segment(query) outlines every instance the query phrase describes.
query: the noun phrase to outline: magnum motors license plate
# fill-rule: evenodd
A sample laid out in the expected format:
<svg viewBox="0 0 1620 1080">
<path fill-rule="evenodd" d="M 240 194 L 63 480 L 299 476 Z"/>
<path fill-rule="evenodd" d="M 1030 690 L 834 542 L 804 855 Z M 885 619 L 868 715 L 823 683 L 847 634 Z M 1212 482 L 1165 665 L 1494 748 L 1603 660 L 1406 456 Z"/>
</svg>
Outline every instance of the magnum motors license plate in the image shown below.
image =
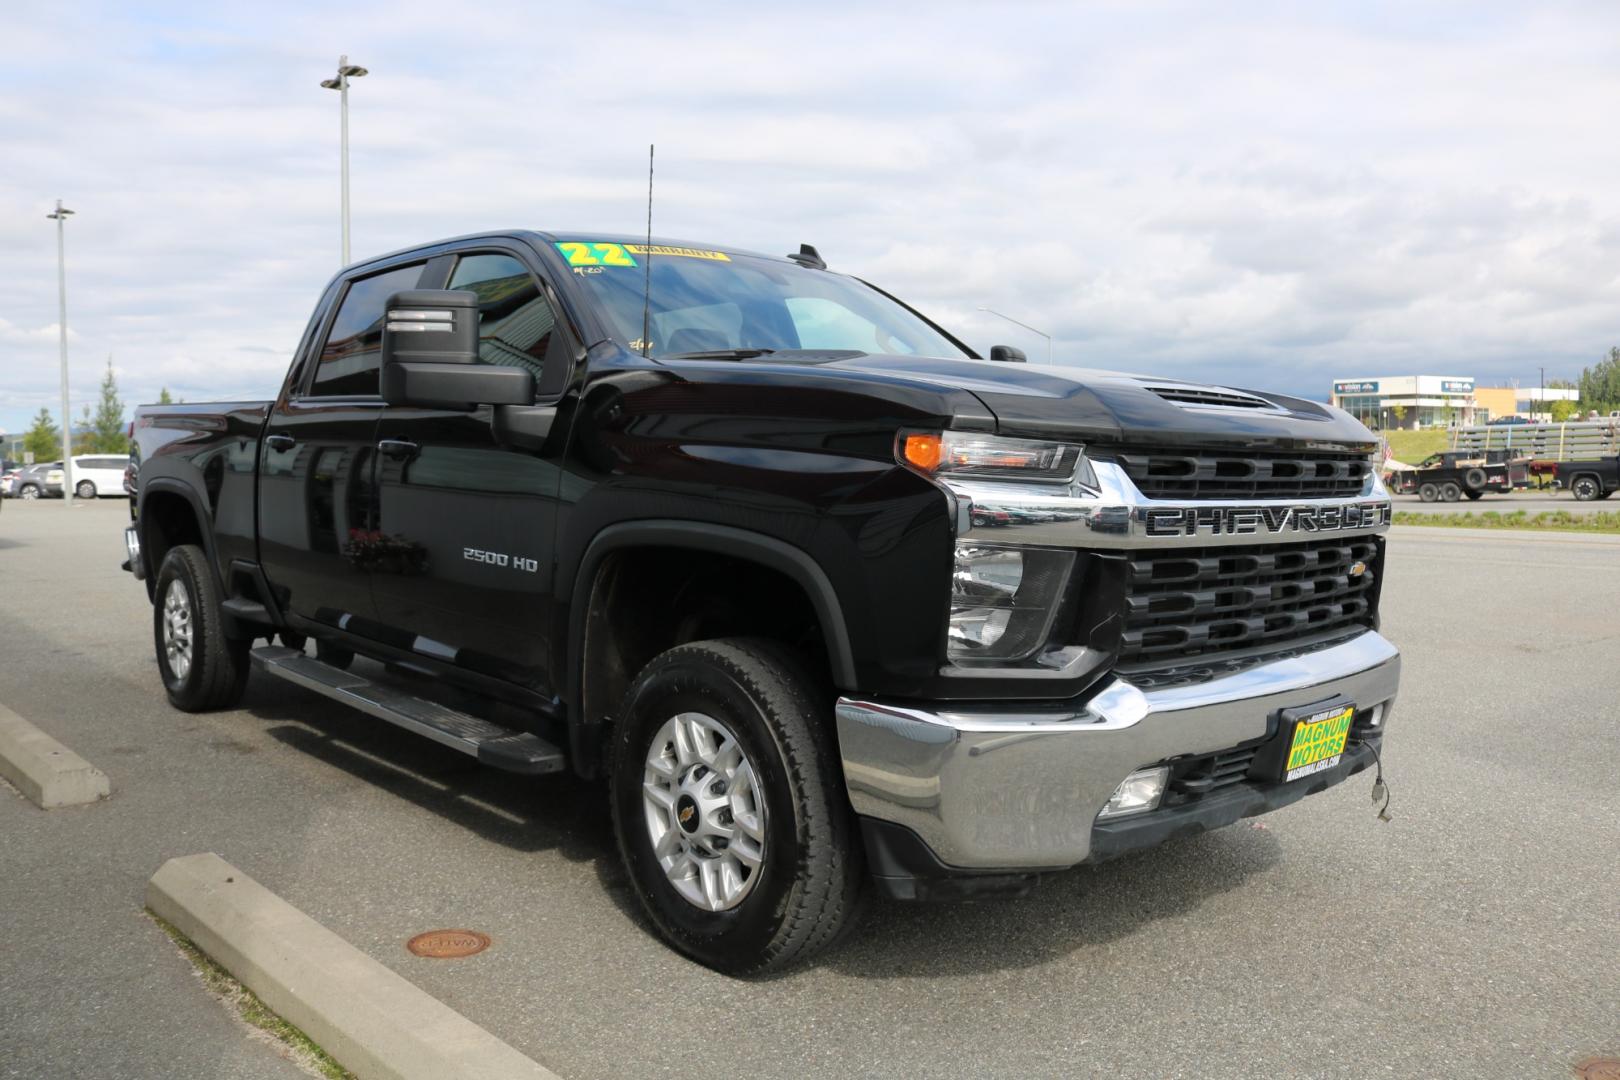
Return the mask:
<svg viewBox="0 0 1620 1080">
<path fill-rule="evenodd" d="M 1301 718 L 1296 722 L 1288 752 L 1284 762 L 1282 780 L 1288 782 L 1332 768 L 1338 764 L 1345 748 L 1355 709 L 1354 704 L 1337 704 L 1329 708 Z"/>
</svg>

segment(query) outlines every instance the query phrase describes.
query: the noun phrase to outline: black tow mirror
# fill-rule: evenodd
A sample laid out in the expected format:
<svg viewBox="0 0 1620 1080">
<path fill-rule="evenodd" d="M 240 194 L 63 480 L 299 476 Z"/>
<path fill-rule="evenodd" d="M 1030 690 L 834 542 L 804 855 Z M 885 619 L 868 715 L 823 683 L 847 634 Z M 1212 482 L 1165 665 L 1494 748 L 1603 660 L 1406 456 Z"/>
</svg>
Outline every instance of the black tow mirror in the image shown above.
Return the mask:
<svg viewBox="0 0 1620 1080">
<path fill-rule="evenodd" d="M 1023 363 L 1028 361 L 1024 351 L 1016 347 L 1004 345 L 997 345 L 992 347 L 990 357 L 991 361 L 1002 362 Z"/>
<path fill-rule="evenodd" d="M 477 293 L 463 290 L 412 290 L 394 294 L 386 304 L 381 347 L 381 395 L 387 404 L 469 410 L 480 405 L 529 405 L 534 401 L 533 374 L 521 368 L 479 362 L 479 306 Z"/>
</svg>

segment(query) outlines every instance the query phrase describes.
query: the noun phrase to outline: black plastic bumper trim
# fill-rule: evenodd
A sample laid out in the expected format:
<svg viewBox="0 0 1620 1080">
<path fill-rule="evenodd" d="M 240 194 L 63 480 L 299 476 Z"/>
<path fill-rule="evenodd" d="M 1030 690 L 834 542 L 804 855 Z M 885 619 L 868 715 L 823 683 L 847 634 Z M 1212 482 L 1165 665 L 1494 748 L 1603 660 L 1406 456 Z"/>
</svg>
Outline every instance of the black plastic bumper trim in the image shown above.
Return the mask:
<svg viewBox="0 0 1620 1080">
<path fill-rule="evenodd" d="M 1375 751 L 1365 741 L 1348 745 L 1337 767 L 1292 783 L 1241 784 L 1211 793 L 1183 805 L 1162 808 L 1138 816 L 1094 824 L 1088 863 L 1094 863 L 1153 846 L 1178 837 L 1194 835 L 1229 825 L 1243 818 L 1268 813 L 1333 786 L 1373 765 Z"/>
</svg>

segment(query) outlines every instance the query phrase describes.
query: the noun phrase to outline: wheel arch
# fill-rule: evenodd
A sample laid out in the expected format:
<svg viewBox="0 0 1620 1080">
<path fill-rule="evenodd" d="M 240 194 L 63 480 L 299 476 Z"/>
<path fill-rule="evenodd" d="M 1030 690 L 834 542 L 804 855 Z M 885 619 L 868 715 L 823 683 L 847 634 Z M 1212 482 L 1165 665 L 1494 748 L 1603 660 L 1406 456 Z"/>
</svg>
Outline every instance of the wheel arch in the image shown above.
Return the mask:
<svg viewBox="0 0 1620 1080">
<path fill-rule="evenodd" d="M 854 654 L 840 599 L 828 576 L 808 552 L 776 537 L 731 526 L 686 521 L 650 519 L 613 524 L 601 530 L 589 544 L 574 575 L 568 613 L 566 696 L 569 720 L 570 758 L 577 772 L 593 776 L 600 767 L 600 746 L 613 706 L 597 700 L 602 694 L 592 683 L 600 645 L 592 633 L 593 613 L 601 611 L 603 600 L 598 591 L 613 557 L 639 549 L 685 551 L 736 562 L 779 575 L 801 591 L 825 646 L 828 674 L 837 689 L 854 689 L 856 681 Z"/>
<path fill-rule="evenodd" d="M 178 544 L 195 542 L 204 549 L 216 588 L 222 581 L 211 531 L 206 523 L 210 520 L 200 496 L 191 486 L 173 479 L 158 477 L 142 485 L 137 523 L 149 594 L 154 589 L 157 573 L 167 552 Z"/>
</svg>

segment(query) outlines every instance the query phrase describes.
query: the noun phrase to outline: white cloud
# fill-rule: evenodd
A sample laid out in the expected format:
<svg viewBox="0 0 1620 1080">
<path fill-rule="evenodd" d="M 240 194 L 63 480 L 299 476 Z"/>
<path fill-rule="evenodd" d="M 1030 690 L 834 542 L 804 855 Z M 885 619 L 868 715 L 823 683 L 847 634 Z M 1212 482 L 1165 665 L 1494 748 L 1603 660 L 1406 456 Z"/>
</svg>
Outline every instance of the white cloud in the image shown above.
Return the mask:
<svg viewBox="0 0 1620 1080">
<path fill-rule="evenodd" d="M 440 5 L 41 6 L 0 16 L 1 247 L 10 273 L 0 300 L 0 426 L 16 427 L 55 395 L 55 245 L 45 212 L 59 193 L 78 214 L 67 225 L 74 400 L 88 400 L 110 353 L 127 399 L 269 396 L 337 257 L 336 98 L 316 85 L 344 49 L 373 70 L 352 92 L 355 253 L 359 256 L 490 226 L 641 228 L 646 143 L 659 144 L 656 230 L 665 235 L 783 252 L 812 241 L 836 267 L 874 279 L 983 346 L 1008 341 L 1041 356 L 1041 339 L 975 310 L 988 305 L 1058 335 L 1058 358 L 1108 367 L 1217 378 L 1320 396 L 1333 375 L 1421 369 L 1524 378 L 1541 365 L 1567 378 L 1620 339 L 1620 145 L 1607 136 L 1620 81 L 1610 54 L 1620 14 L 1606 5 L 1354 4 L 1274 8 L 1168 4 L 866 5 L 533 5 L 493 2 L 449 20 Z"/>
</svg>

